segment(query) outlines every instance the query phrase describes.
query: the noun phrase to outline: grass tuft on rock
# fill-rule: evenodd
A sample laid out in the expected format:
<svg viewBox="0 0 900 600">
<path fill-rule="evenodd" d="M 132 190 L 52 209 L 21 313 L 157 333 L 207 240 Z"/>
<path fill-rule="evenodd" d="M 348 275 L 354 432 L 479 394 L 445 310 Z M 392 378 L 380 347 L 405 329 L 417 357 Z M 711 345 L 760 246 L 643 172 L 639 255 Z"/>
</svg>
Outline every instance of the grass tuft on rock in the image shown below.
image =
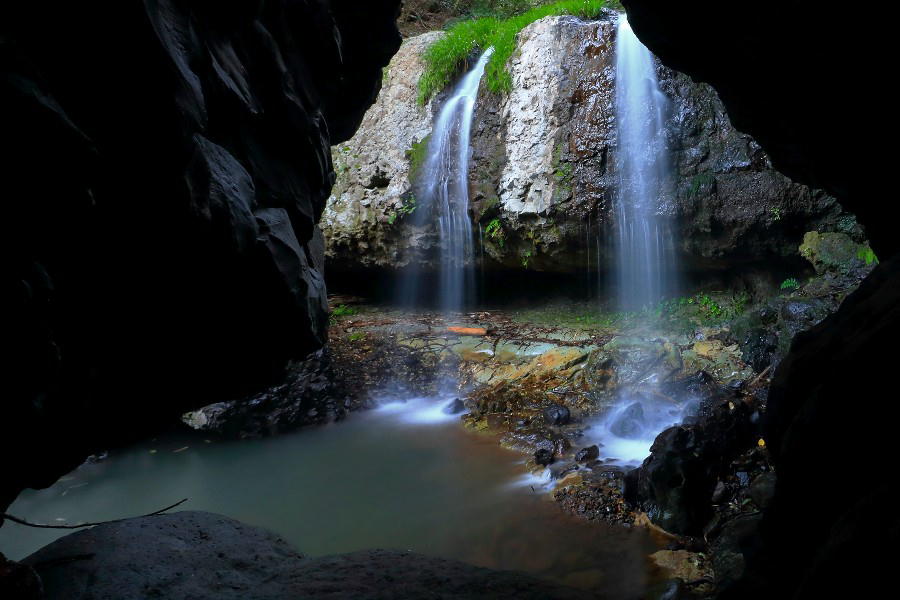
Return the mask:
<svg viewBox="0 0 900 600">
<path fill-rule="evenodd" d="M 424 105 L 432 96 L 445 88 L 465 66 L 466 59 L 477 48 L 483 50 L 494 46 L 494 52 L 486 67 L 485 78 L 488 89 L 494 93 L 508 93 L 512 87 L 512 79 L 506 65 L 516 48 L 516 38 L 519 32 L 531 23 L 549 16 L 572 15 L 585 19 L 596 18 L 607 3 L 603 0 L 565 0 L 538 6 L 518 15 L 506 18 L 486 17 L 459 22 L 448 29 L 447 35 L 430 46 L 424 56 L 426 68 L 419 80 L 419 102 Z"/>
</svg>

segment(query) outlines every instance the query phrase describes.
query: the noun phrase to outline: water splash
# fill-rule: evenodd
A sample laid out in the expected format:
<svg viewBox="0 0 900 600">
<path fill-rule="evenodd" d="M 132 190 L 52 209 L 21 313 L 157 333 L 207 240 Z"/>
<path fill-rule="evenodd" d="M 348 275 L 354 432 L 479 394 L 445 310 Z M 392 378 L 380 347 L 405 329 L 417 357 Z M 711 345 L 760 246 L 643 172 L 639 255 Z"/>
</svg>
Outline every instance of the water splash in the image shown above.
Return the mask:
<svg viewBox="0 0 900 600">
<path fill-rule="evenodd" d="M 617 163 L 619 180 L 616 207 L 616 231 L 615 250 L 620 307 L 627 311 L 654 305 L 673 290 L 676 269 L 674 240 L 669 222 L 658 214 L 661 199 L 667 195 L 670 184 L 669 159 L 664 132 L 664 124 L 668 101 L 659 88 L 654 57 L 634 34 L 624 14 L 618 20 L 616 50 L 616 91 L 615 102 L 618 136 Z"/>
<path fill-rule="evenodd" d="M 650 449 L 658 434 L 669 427 L 683 422 L 686 417 L 696 412 L 698 400 L 694 398 L 685 398 L 679 403 L 656 399 L 637 393 L 623 395 L 612 409 L 591 424 L 588 439 L 601 444 L 601 458 L 612 464 L 618 464 L 624 466 L 639 466 L 644 459 L 650 455 Z"/>
<path fill-rule="evenodd" d="M 472 225 L 469 213 L 468 176 L 471 128 L 478 89 L 488 61 L 494 48 L 488 48 L 473 67 L 458 83 L 450 96 L 444 103 L 436 120 L 429 142 L 420 185 L 421 215 L 436 216 L 437 220 L 440 248 L 439 283 L 438 288 L 439 306 L 443 312 L 457 312 L 474 300 L 474 249 Z"/>
</svg>

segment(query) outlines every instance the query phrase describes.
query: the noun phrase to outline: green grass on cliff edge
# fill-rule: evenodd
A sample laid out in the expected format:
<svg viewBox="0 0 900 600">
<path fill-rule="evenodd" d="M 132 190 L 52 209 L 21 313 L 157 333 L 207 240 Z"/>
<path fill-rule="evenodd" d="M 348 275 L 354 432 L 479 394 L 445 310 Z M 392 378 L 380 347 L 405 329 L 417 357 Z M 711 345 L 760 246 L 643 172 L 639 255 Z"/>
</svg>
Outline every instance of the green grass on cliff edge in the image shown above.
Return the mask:
<svg viewBox="0 0 900 600">
<path fill-rule="evenodd" d="M 485 49 L 494 46 L 494 53 L 487 65 L 485 75 L 487 88 L 494 93 L 510 92 L 513 79 L 505 66 L 516 48 L 516 36 L 526 26 L 546 16 L 572 15 L 587 19 L 597 17 L 606 4 L 606 0 L 565 0 L 535 7 L 522 14 L 503 19 L 492 17 L 485 17 L 456 23 L 448 30 L 446 35 L 427 49 L 424 58 L 426 66 L 418 84 L 420 104 L 425 104 L 433 95 L 446 87 L 462 69 L 466 59 L 475 48 Z"/>
</svg>

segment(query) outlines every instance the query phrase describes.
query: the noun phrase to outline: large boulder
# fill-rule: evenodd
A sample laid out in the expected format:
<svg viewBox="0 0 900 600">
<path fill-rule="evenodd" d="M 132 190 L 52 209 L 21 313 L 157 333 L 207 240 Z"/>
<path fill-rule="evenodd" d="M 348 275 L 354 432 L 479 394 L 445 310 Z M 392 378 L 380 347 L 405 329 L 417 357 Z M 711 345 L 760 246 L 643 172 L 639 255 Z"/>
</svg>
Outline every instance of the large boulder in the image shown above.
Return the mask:
<svg viewBox="0 0 900 600">
<path fill-rule="evenodd" d="M 8 361 L 0 407 L 0 454 L 17 459 L 5 461 L 0 486 L 0 508 L 24 488 L 45 486 L 98 449 L 138 437 L 190 408 L 254 391 L 279 375 L 287 360 L 301 357 L 325 343 L 327 328 L 322 239 L 316 225 L 334 180 L 329 147 L 352 134 L 381 85 L 381 70 L 401 43 L 395 22 L 400 0 L 372 0 L 362 8 L 328 0 L 240 0 L 223 4 L 204 0 L 124 1 L 82 4 L 50 1 L 5 3 L 0 11 L 0 80 L 5 106 L 1 116 L 6 163 L 3 239 L 6 264 L 0 284 L 6 304 L 3 345 Z M 133 416 L 128 427 L 120 426 L 123 412 Z"/>
<path fill-rule="evenodd" d="M 172 514 L 124 520 L 103 525 L 63 537 L 26 558 L 24 563 L 35 568 L 43 580 L 47 600 L 86 600 L 96 598 L 189 598 L 196 600 L 315 598 L 403 599 L 440 597 L 449 600 L 478 599 L 577 599 L 594 597 L 587 593 L 547 583 L 520 573 L 489 570 L 450 560 L 399 551 L 371 550 L 308 560 L 277 535 L 217 514 L 201 512 L 181 512 Z"/>
</svg>

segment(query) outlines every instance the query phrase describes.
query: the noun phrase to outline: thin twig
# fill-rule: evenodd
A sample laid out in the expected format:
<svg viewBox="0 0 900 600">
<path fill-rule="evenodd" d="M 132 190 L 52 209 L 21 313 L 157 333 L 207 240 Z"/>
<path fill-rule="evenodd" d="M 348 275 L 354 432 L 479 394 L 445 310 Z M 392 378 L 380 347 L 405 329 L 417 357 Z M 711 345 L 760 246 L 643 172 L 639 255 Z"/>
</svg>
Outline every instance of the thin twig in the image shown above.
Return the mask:
<svg viewBox="0 0 900 600">
<path fill-rule="evenodd" d="M 7 520 L 22 525 L 35 528 L 54 529 L 73 529 L 89 527 L 121 521 L 127 518 L 114 519 L 112 520 L 72 525 L 54 525 L 33 523 L 6 513 L 2 513 L 2 519 Z M 158 515 L 178 506 L 186 502 L 189 498 L 185 498 L 171 505 L 164 508 L 135 518 L 140 518 Z"/>
<path fill-rule="evenodd" d="M 748 387 L 752 387 L 756 385 L 769 371 L 770 370 L 772 365 L 770 364 L 752 381 Z"/>
</svg>

